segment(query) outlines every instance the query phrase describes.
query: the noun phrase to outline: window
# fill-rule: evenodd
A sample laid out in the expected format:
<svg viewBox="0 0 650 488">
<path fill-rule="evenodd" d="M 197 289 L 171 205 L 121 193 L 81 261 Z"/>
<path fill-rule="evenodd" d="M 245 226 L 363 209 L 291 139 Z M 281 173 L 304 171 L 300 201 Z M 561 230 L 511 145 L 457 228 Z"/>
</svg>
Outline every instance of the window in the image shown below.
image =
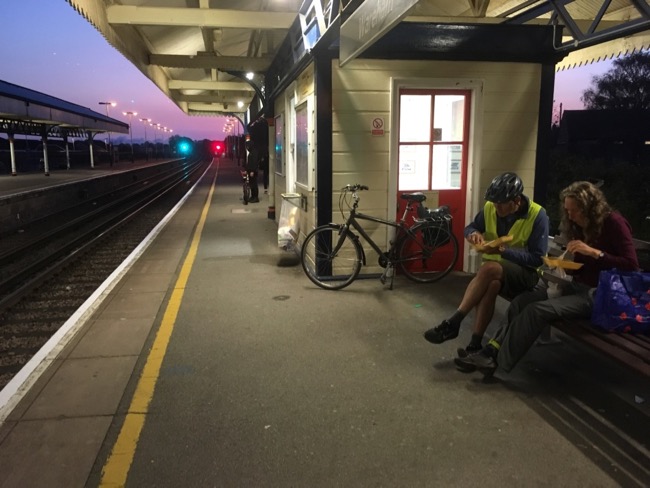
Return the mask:
<svg viewBox="0 0 650 488">
<path fill-rule="evenodd" d="M 410 90 L 402 89 L 400 93 L 399 136 L 399 191 L 455 190 L 461 188 L 462 163 L 467 151 L 467 126 L 466 122 L 469 93 L 464 91 L 440 90 Z"/>
<path fill-rule="evenodd" d="M 305 186 L 309 186 L 309 147 L 308 112 L 307 101 L 296 107 L 296 181 Z"/>
</svg>

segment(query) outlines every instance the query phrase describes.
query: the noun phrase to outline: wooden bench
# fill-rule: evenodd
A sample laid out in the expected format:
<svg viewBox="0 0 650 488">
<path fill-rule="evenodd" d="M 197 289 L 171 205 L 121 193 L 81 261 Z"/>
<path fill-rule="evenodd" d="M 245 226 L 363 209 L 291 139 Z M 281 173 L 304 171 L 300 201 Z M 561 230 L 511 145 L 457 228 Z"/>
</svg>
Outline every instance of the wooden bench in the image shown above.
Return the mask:
<svg viewBox="0 0 650 488">
<path fill-rule="evenodd" d="M 603 355 L 608 357 L 622 365 L 646 377 L 650 377 L 650 335 L 637 333 L 609 333 L 601 332 L 592 325 L 589 319 L 575 321 L 563 320 L 552 323 L 551 326 L 572 338 L 591 347 Z M 633 239 L 640 265 L 645 272 L 650 271 L 650 242 Z M 559 248 L 558 244 L 553 238 L 549 236 L 549 254 L 556 254 Z"/>
</svg>

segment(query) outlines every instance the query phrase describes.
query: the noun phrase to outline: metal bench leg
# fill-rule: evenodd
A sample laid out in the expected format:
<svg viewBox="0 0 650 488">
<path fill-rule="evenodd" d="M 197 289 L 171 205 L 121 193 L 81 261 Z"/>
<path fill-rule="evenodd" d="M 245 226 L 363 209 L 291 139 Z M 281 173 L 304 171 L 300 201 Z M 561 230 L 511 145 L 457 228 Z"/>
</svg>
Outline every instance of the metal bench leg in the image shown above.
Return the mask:
<svg viewBox="0 0 650 488">
<path fill-rule="evenodd" d="M 536 342 L 537 345 L 549 345 L 558 344 L 562 341 L 556 338 L 554 338 L 551 330 L 551 326 L 546 326 L 538 338 Z"/>
</svg>

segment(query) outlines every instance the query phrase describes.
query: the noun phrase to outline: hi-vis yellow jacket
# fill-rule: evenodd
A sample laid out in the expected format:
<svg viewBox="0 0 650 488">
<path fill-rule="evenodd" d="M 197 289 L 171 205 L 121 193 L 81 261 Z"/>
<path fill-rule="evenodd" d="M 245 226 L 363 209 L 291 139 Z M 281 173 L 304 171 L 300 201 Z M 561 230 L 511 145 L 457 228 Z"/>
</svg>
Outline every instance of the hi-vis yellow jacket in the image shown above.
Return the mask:
<svg viewBox="0 0 650 488">
<path fill-rule="evenodd" d="M 513 240 L 508 243 L 508 246 L 512 248 L 525 248 L 532 232 L 534 223 L 542 207 L 530 199 L 527 217 L 516 220 L 508 233 L 513 236 Z M 484 209 L 485 227 L 484 240 L 490 241 L 498 238 L 497 231 L 497 216 L 495 207 L 492 202 L 486 202 Z M 483 254 L 483 260 L 501 261 L 502 257 L 497 254 Z"/>
</svg>

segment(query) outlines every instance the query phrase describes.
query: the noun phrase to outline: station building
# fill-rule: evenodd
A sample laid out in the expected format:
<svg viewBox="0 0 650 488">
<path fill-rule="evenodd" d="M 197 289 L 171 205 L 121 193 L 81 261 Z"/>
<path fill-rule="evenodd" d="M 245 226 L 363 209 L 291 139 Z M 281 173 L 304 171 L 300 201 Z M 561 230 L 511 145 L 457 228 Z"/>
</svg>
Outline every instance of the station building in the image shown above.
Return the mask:
<svg viewBox="0 0 650 488">
<path fill-rule="evenodd" d="M 316 53 L 313 60 L 272 100 L 274 111 L 270 124 L 270 165 L 274 179 L 273 203 L 276 209 L 283 205 L 283 199 L 300 206 L 300 234 L 304 235 L 314 227 L 339 218 L 338 195 L 344 185 L 359 183 L 370 187 L 361 200 L 361 211 L 390 220 L 400 219 L 404 203 L 397 197 L 403 192 L 420 191 L 426 193 L 428 208 L 448 204 L 452 213 L 456 238 L 463 243 L 462 229 L 484 203 L 482 196 L 493 177 L 505 171 L 515 171 L 521 176 L 531 198 L 536 187 L 536 172 L 543 171 L 546 151 L 543 126 L 550 125 L 556 55 L 553 50 L 554 30 L 543 27 L 536 28 L 535 49 L 530 50 L 530 31 L 528 27 L 468 26 L 460 31 L 443 26 L 401 24 L 374 45 L 371 52 L 341 67 L 339 58 L 330 52 Z M 456 269 L 473 269 L 476 265 L 466 248 Z M 464 46 L 451 60 L 444 43 Z M 390 229 L 379 225 L 377 231 L 386 233 L 386 243 L 391 238 Z M 443 43 L 422 43 L 426 39 L 446 39 Z M 378 263 L 368 254 L 368 264 Z M 506 43 L 510 52 L 502 51 Z"/>
</svg>

